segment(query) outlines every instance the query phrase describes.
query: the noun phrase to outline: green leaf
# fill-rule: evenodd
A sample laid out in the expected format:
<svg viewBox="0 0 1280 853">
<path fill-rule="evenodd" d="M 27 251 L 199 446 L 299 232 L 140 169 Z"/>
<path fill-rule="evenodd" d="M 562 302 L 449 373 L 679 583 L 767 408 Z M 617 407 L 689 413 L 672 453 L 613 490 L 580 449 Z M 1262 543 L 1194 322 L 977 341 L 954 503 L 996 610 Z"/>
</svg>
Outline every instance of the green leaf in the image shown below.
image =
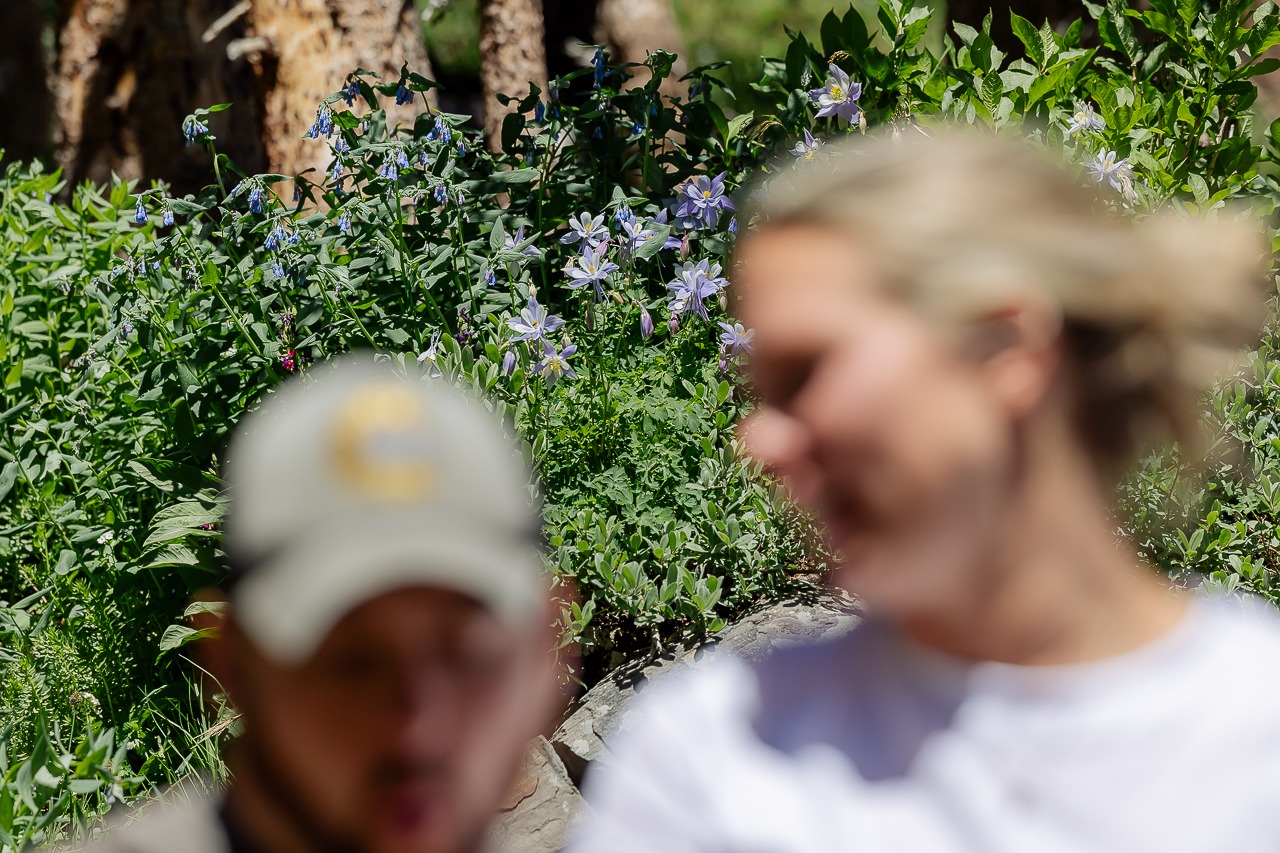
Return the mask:
<svg viewBox="0 0 1280 853">
<path fill-rule="evenodd" d="M 1203 177 L 1195 173 L 1191 173 L 1188 178 L 1188 183 L 1198 205 L 1202 206 L 1206 204 L 1209 198 L 1209 192 L 1208 187 Z"/>
<path fill-rule="evenodd" d="M 489 180 L 501 183 L 514 184 L 527 183 L 536 180 L 540 172 L 536 169 L 519 169 L 507 171 L 496 172 L 489 176 Z"/>
<path fill-rule="evenodd" d="M 1010 14 L 1011 24 L 1014 35 L 1020 40 L 1025 47 L 1028 59 L 1038 66 L 1043 68 L 1046 63 L 1046 58 L 1043 41 L 1040 32 L 1026 19 L 1011 10 Z"/>
<path fill-rule="evenodd" d="M 8 462 L 0 471 L 0 502 L 6 497 L 12 488 L 18 475 L 19 467 L 17 462 Z"/>
<path fill-rule="evenodd" d="M 55 573 L 60 576 L 64 576 L 69 573 L 74 566 L 77 560 L 77 555 L 75 551 L 67 549 L 63 549 L 60 553 L 59 558 L 55 567 Z"/>
</svg>

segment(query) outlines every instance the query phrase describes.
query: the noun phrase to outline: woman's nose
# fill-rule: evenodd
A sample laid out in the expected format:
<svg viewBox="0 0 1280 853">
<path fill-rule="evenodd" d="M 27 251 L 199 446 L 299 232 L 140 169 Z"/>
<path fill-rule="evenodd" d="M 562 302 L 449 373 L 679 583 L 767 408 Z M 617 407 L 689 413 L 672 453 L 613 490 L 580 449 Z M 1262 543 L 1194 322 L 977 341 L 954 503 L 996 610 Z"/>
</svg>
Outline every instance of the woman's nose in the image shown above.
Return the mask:
<svg viewBox="0 0 1280 853">
<path fill-rule="evenodd" d="M 785 480 L 795 499 L 803 505 L 813 496 L 818 485 L 817 480 L 821 473 L 813 458 L 813 441 L 808 429 L 800 421 L 777 409 L 765 407 L 749 415 L 740 425 L 739 432 L 746 444 L 748 452 L 753 458 L 763 463 L 767 470 Z"/>
</svg>

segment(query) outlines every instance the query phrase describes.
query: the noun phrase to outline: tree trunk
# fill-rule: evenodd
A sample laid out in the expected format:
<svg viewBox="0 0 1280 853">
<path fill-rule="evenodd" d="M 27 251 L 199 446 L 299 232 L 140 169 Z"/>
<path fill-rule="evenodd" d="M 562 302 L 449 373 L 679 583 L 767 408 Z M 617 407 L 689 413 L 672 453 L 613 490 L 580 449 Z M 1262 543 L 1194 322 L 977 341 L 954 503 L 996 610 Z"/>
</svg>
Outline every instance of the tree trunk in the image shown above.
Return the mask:
<svg viewBox="0 0 1280 853">
<path fill-rule="evenodd" d="M 610 45 L 613 62 L 644 62 L 650 50 L 662 49 L 679 56 L 669 77 L 660 84 L 660 91 L 668 97 L 685 96 L 687 87 L 677 81 L 688 70 L 678 29 L 669 0 L 600 0 L 597 10 L 597 41 Z M 637 67 L 629 70 L 635 75 L 633 85 L 644 85 L 652 76 L 647 68 Z"/>
<path fill-rule="evenodd" d="M 505 107 L 495 99 L 499 93 L 520 99 L 528 95 L 530 82 L 546 92 L 547 84 L 547 68 L 544 44 L 544 21 L 540 0 L 481 0 L 480 72 L 484 103 L 484 127 L 489 148 L 496 151 L 501 148 L 501 128 L 505 116 L 517 109 L 515 100 Z"/>
<path fill-rule="evenodd" d="M 55 89 L 57 158 L 71 180 L 107 181 L 113 171 L 125 179 L 158 178 L 171 182 L 176 193 L 192 191 L 208 182 L 211 164 L 200 146 L 186 147 L 181 132 L 181 119 L 197 107 L 232 101 L 232 109 L 210 116 L 216 146 L 247 172 L 297 173 L 327 166 L 328 150 L 321 142 L 301 138 L 313 121 L 318 103 L 341 87 L 347 74 L 360 66 L 396 80 L 402 63 L 429 77 L 430 70 L 411 0 L 63 0 Z M 386 103 L 389 123 L 408 122 L 424 107 L 418 99 L 403 108 Z"/>
<path fill-rule="evenodd" d="M 298 174 L 311 167 L 322 174 L 331 162 L 328 146 L 303 137 L 316 117 L 316 108 L 322 100 L 342 87 L 347 75 L 358 68 L 376 71 L 386 83 L 398 79 L 402 64 L 429 78 L 432 73 L 412 0 L 254 0 L 243 44 L 263 96 L 262 132 L 270 171 L 283 174 Z M 413 104 L 397 107 L 392 100 L 384 100 L 388 126 L 410 125 L 425 106 L 416 95 Z"/>
<path fill-rule="evenodd" d="M 43 17 L 37 0 L 1 0 L 0 5 L 0 117 L 0 149 L 4 150 L 5 161 L 28 160 L 44 152 L 47 145 L 50 118 L 48 93 L 45 83 L 46 72 L 44 52 L 41 44 Z"/>
</svg>

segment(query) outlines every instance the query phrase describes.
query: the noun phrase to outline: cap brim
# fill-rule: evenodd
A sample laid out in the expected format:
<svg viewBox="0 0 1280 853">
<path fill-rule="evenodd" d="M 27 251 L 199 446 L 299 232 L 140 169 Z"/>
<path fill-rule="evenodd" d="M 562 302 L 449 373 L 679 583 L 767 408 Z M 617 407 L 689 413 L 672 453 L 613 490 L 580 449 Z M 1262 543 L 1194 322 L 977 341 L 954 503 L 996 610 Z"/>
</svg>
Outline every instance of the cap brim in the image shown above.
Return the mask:
<svg viewBox="0 0 1280 853">
<path fill-rule="evenodd" d="M 538 619 L 548 587 L 537 549 L 527 540 L 509 540 L 450 524 L 424 526 L 420 516 L 409 521 L 388 513 L 354 522 L 327 523 L 298 538 L 295 546 L 255 567 L 234 589 L 232 605 L 236 620 L 260 651 L 283 665 L 298 664 L 310 657 L 337 623 L 354 608 L 385 593 L 408 587 L 443 588 L 473 597 L 513 627 L 526 627 Z"/>
</svg>

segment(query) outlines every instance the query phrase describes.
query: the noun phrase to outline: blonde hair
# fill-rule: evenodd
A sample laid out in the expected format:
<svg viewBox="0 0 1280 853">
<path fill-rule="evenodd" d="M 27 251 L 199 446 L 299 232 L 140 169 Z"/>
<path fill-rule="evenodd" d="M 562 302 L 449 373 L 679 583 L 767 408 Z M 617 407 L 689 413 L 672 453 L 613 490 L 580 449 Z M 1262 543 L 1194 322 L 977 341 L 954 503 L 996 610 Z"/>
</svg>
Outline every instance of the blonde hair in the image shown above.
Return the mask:
<svg viewBox="0 0 1280 853">
<path fill-rule="evenodd" d="M 1078 428 L 1087 446 L 1108 476 L 1117 473 L 1151 442 L 1171 437 L 1196 444 L 1195 404 L 1199 391 L 1238 357 L 1240 348 L 1255 341 L 1265 314 L 1263 248 L 1259 229 L 1248 224 L 1170 217 L 1140 223 L 1106 212 L 1096 197 L 1051 160 L 1026 144 L 957 131 L 911 141 L 859 138 L 824 149 L 833 153 L 825 164 L 806 164 L 771 183 L 767 194 L 743 213 L 760 228 L 803 223 L 844 230 L 866 250 L 873 275 L 892 293 L 930 316 L 950 322 L 976 322 L 1028 296 L 1046 302 L 1060 314 L 1066 366 L 1073 373 Z"/>
</svg>

